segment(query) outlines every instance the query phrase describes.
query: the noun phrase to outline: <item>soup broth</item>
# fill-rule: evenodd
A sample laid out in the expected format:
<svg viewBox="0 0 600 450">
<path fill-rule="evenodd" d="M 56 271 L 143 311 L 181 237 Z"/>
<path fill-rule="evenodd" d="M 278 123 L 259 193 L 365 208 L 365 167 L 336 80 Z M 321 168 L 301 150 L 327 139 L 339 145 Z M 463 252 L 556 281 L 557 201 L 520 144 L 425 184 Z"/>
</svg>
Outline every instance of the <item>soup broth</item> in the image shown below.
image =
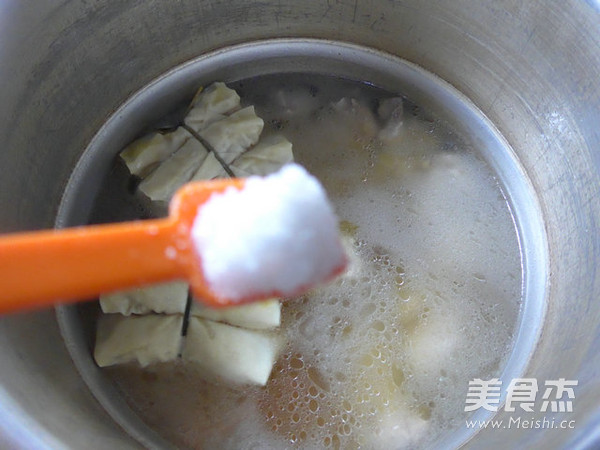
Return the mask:
<svg viewBox="0 0 600 450">
<path fill-rule="evenodd" d="M 256 77 L 229 84 L 265 120 L 265 133 L 282 133 L 293 145 L 294 157 L 323 183 L 340 219 L 340 228 L 350 261 L 348 271 L 332 283 L 283 304 L 281 332 L 287 342 L 265 387 L 234 387 L 205 382 L 191 365 L 180 362 L 159 364 L 143 369 L 129 365 L 105 369 L 135 412 L 156 431 L 180 448 L 407 448 L 430 445 L 465 422 L 464 406 L 469 379 L 499 377 L 510 353 L 517 327 L 521 303 L 522 271 L 518 237 L 511 212 L 498 180 L 471 142 L 431 112 L 398 95 L 361 83 L 327 76 L 282 74 Z M 94 221 L 119 220 L 152 215 L 129 193 L 127 173 L 117 166 L 111 173 L 96 203 Z"/>
</svg>

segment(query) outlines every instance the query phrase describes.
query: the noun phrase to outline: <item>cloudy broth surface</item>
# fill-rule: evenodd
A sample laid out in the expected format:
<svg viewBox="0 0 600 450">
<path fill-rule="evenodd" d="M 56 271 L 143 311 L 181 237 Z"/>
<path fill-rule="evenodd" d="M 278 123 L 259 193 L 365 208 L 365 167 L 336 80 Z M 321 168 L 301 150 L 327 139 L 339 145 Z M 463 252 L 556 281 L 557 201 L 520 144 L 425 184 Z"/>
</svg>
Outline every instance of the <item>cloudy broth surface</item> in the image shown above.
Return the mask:
<svg viewBox="0 0 600 450">
<path fill-rule="evenodd" d="M 203 382 L 191 366 L 180 362 L 156 365 L 146 369 L 124 366 L 107 369 L 134 410 L 157 432 L 181 448 L 410 448 L 430 444 L 465 423 L 465 400 L 469 379 L 499 377 L 512 348 L 521 306 L 522 269 L 518 238 L 510 209 L 494 174 L 473 146 L 434 114 L 392 94 L 361 83 L 323 76 L 284 74 L 258 77 L 230 84 L 265 122 L 265 133 L 279 132 L 292 142 L 295 160 L 322 181 L 336 210 L 350 261 L 348 271 L 334 282 L 283 304 L 281 331 L 287 342 L 265 387 L 229 387 Z"/>
</svg>

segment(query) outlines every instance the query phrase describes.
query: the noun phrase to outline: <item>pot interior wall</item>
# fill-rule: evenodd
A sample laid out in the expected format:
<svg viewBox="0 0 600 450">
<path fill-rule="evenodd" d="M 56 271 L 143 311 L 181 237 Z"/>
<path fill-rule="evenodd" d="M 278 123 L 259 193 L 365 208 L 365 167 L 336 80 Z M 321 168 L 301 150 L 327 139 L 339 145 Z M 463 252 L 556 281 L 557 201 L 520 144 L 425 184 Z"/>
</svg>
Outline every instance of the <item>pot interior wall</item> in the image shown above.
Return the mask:
<svg viewBox="0 0 600 450">
<path fill-rule="evenodd" d="M 35 6 L 13 0 L 0 5 L 0 96 L 2 149 L 0 153 L 0 231 L 52 227 L 64 188 L 77 161 L 96 131 L 127 97 L 169 69 L 203 53 L 232 44 L 274 37 L 303 37 L 333 39 L 372 47 L 404 58 L 443 78 L 468 97 L 496 126 L 514 150 L 533 185 L 542 209 L 548 240 L 548 269 L 547 312 L 542 335 L 526 374 L 541 380 L 563 378 L 580 380 L 573 417 L 578 425 L 573 433 L 538 433 L 522 429 L 507 436 L 500 430 L 480 432 L 470 445 L 484 448 L 511 440 L 515 445 L 590 443 L 596 438 L 600 400 L 600 303 L 600 277 L 595 273 L 600 251 L 597 224 L 600 220 L 600 158 L 598 133 L 600 94 L 600 31 L 597 26 L 598 12 L 591 2 L 565 2 L 558 4 L 510 1 L 455 2 L 421 1 L 294 2 L 200 1 L 162 2 L 54 2 Z M 30 447 L 138 448 L 137 444 L 104 413 L 79 377 L 60 336 L 53 312 L 47 311 L 1 318 L 2 357 L 0 368 L 0 412 L 3 431 L 0 443 Z"/>
</svg>

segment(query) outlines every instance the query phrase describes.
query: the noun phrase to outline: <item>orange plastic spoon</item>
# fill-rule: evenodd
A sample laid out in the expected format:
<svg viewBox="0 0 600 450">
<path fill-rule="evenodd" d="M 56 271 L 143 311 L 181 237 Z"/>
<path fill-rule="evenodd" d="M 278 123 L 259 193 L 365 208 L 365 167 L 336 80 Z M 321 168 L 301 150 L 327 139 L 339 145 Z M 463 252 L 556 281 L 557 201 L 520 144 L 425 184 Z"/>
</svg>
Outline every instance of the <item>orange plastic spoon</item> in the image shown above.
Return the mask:
<svg viewBox="0 0 600 450">
<path fill-rule="evenodd" d="M 226 179 L 206 182 L 190 183 L 177 192 L 170 204 L 169 218 L 104 225 L 88 226 L 58 230 L 11 234 L 0 238 L 0 313 L 43 307 L 56 303 L 70 302 L 97 297 L 101 293 L 125 289 L 145 284 L 182 279 L 189 280 L 194 296 L 212 306 L 224 306 L 232 302 L 215 296 L 203 279 L 201 263 L 191 242 L 190 231 L 199 208 L 214 192 L 221 192 L 230 187 L 243 189 L 244 179 Z M 249 301 L 258 299 L 243 299 Z"/>
</svg>

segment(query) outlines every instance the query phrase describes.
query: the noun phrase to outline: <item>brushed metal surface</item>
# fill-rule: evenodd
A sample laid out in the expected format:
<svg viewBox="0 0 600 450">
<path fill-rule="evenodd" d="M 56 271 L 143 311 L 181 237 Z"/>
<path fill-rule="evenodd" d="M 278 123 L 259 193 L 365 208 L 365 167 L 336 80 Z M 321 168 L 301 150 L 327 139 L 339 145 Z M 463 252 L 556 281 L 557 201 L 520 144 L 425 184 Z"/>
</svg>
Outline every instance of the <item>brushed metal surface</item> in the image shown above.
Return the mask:
<svg viewBox="0 0 600 450">
<path fill-rule="evenodd" d="M 541 380 L 561 377 L 580 380 L 573 417 L 577 425 L 573 432 L 529 430 L 484 430 L 468 445 L 473 448 L 536 446 L 551 448 L 596 447 L 600 439 L 600 278 L 596 268 L 600 259 L 600 141 L 600 18 L 597 2 L 568 0 L 563 2 L 397 0 L 393 1 L 218 1 L 61 1 L 42 2 L 5 0 L 0 6 L 0 232 L 52 226 L 62 192 L 83 150 L 106 119 L 133 93 L 169 69 L 206 52 L 228 45 L 275 37 L 302 37 L 338 40 L 367 46 L 397 55 L 437 75 L 468 97 L 493 123 L 510 144 L 531 181 L 541 207 L 548 239 L 549 265 L 546 318 L 540 340 L 526 373 Z M 2 361 L 0 365 L 0 413 L 3 442 L 18 448 L 138 448 L 137 444 L 111 422 L 80 380 L 61 339 L 53 313 L 45 312 L 0 318 Z"/>
</svg>

